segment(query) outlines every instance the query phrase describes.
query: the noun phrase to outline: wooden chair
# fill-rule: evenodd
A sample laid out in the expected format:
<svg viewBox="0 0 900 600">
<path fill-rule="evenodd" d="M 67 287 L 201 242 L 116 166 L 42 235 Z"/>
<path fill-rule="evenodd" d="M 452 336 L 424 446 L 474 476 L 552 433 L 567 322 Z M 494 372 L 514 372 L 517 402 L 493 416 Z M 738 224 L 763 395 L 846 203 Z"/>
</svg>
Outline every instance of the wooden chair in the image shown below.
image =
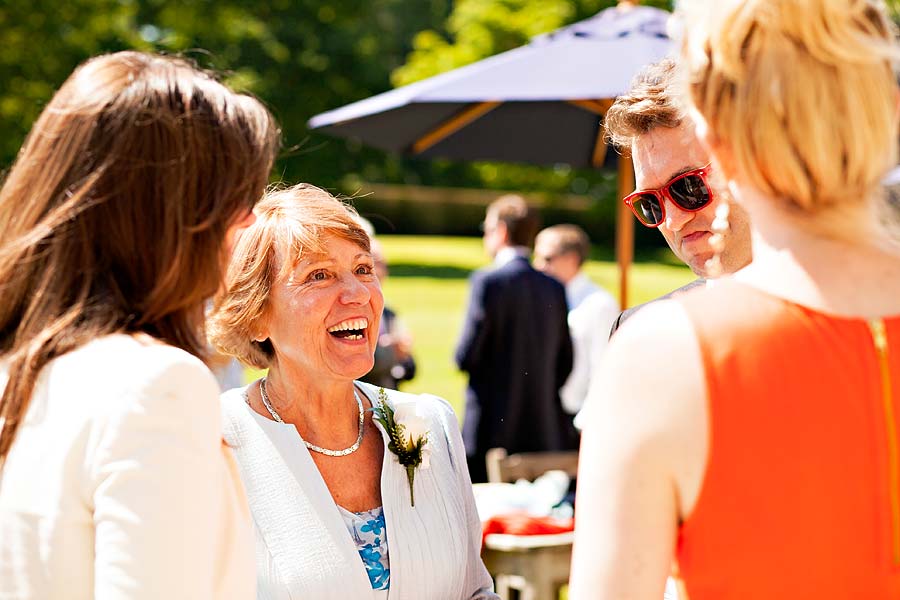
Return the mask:
<svg viewBox="0 0 900 600">
<path fill-rule="evenodd" d="M 486 568 L 495 577 L 497 592 L 503 600 L 511 600 L 515 589 L 520 600 L 558 600 L 561 588 L 568 582 L 574 532 L 567 532 L 561 534 L 531 535 L 487 534 L 482 554 Z M 508 455 L 505 449 L 497 448 L 488 451 L 486 458 L 489 483 L 513 482 L 519 479 L 533 480 L 549 470 L 556 469 L 563 470 L 572 478 L 577 473 L 578 451 L 564 452 L 537 452 Z"/>
<path fill-rule="evenodd" d="M 506 450 L 502 448 L 494 448 L 487 451 L 486 457 L 488 481 L 492 483 L 513 482 L 522 479 L 532 481 L 549 470 L 563 470 L 569 477 L 573 478 L 577 475 L 578 457 L 578 451 L 536 452 L 520 453 L 508 455 Z"/>
</svg>

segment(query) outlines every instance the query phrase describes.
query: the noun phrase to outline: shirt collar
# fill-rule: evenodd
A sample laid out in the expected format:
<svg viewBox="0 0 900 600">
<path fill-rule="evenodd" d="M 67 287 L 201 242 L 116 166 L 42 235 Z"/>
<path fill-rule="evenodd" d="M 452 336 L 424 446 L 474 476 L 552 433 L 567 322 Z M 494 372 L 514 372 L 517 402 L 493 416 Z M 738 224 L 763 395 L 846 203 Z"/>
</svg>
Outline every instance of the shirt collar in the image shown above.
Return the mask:
<svg viewBox="0 0 900 600">
<path fill-rule="evenodd" d="M 507 264 L 517 258 L 522 257 L 527 259 L 530 255 L 530 249 L 523 246 L 505 246 L 498 251 L 494 259 L 494 267 L 501 267 Z"/>
<path fill-rule="evenodd" d="M 582 272 L 579 272 L 571 279 L 565 287 L 567 302 L 570 309 L 577 306 L 589 295 L 594 292 L 597 286 Z"/>
</svg>

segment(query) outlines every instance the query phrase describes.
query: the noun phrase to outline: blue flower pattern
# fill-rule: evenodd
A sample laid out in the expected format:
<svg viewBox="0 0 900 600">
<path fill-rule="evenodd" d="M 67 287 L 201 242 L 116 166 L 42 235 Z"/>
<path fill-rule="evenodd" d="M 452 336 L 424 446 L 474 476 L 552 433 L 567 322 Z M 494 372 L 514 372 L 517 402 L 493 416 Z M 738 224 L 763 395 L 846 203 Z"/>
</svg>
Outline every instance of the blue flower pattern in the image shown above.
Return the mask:
<svg viewBox="0 0 900 600">
<path fill-rule="evenodd" d="M 386 528 L 383 507 L 379 507 L 368 511 L 354 513 L 341 509 L 341 513 L 345 523 L 356 545 L 360 556 L 366 569 L 373 590 L 387 590 L 390 586 L 390 574 Z"/>
<path fill-rule="evenodd" d="M 370 532 L 377 536 L 381 535 L 382 530 L 385 526 L 385 524 L 382 511 L 381 517 L 367 521 L 359 530 L 363 533 Z"/>
</svg>

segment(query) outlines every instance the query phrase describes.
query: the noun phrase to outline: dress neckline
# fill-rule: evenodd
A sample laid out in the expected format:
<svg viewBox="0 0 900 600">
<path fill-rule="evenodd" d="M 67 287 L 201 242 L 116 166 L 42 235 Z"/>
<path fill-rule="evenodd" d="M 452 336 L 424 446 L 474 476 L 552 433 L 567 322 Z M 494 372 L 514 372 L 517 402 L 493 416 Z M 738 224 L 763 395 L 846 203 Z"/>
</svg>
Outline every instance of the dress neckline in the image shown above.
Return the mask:
<svg viewBox="0 0 900 600">
<path fill-rule="evenodd" d="M 383 514 L 384 510 L 383 505 L 381 505 L 361 511 L 351 511 L 340 505 L 336 504 L 337 507 L 344 516 L 350 517 L 356 519 L 363 518 L 369 515 L 378 516 L 379 514 Z"/>
<path fill-rule="evenodd" d="M 857 315 L 841 314 L 828 311 L 813 307 L 760 288 L 750 283 L 731 278 L 724 280 L 715 280 L 709 288 L 732 286 L 737 289 L 745 289 L 755 294 L 794 308 L 808 314 L 832 320 L 865 325 L 870 321 L 880 319 L 887 323 L 897 323 L 900 327 L 900 313 L 873 316 L 869 317 Z"/>
</svg>

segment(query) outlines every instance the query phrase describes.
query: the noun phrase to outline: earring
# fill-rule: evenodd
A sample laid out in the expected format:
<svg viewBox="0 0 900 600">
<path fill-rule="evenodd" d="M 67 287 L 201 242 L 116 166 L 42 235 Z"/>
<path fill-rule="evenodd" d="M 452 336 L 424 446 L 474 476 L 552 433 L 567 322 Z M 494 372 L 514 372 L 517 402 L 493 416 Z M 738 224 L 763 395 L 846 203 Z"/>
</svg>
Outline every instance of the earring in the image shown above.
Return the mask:
<svg viewBox="0 0 900 600">
<path fill-rule="evenodd" d="M 727 187 L 732 198 L 738 199 L 740 194 L 739 189 L 734 179 L 729 179 L 727 182 Z"/>
<path fill-rule="evenodd" d="M 707 278 L 716 278 L 721 276 L 724 270 L 721 259 L 721 255 L 725 247 L 725 235 L 728 231 L 730 227 L 729 218 L 730 206 L 728 202 L 724 201 L 716 207 L 715 217 L 711 225 L 712 234 L 709 241 L 713 255 L 705 264 Z"/>
</svg>

